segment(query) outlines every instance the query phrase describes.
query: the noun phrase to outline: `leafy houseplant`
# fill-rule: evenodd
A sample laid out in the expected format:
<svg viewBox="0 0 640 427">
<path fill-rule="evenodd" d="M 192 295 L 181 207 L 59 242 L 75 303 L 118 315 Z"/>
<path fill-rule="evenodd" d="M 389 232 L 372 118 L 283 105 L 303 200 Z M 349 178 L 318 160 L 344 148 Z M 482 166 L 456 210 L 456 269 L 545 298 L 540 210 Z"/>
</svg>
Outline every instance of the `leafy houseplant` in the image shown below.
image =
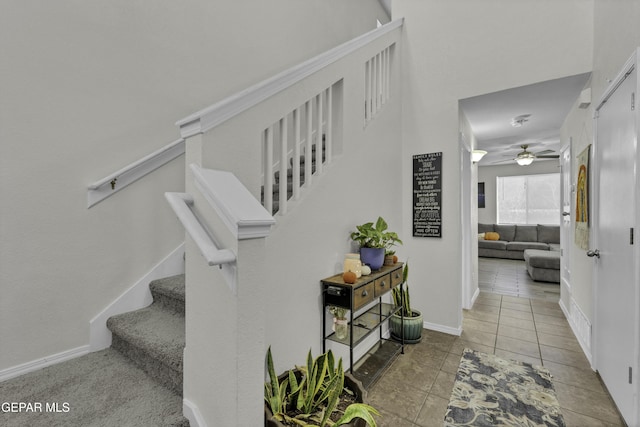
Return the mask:
<svg viewBox="0 0 640 427">
<path fill-rule="evenodd" d="M 309 350 L 306 366 L 302 366 L 276 377 L 270 347 L 267 353 L 267 367 L 269 375 L 269 381 L 265 383 L 265 413 L 267 426 L 282 426 L 286 425 L 314 427 L 337 426 L 345 425 L 354 426 L 362 426 L 366 423 L 372 427 L 377 427 L 373 415 L 380 415 L 376 409 L 361 402 L 364 392 L 360 383 L 349 374 L 345 374 L 342 365 L 342 359 L 339 358 L 337 367 L 331 350 L 314 359 Z M 340 401 L 344 399 L 345 393 L 347 397 L 359 398 L 360 402 L 352 403 L 340 410 Z M 356 389 L 359 394 L 354 396 Z"/>
<path fill-rule="evenodd" d="M 359 243 L 362 262 L 370 266 L 372 270 L 378 270 L 383 265 L 384 261 L 385 251 L 387 251 L 397 244 L 403 244 L 396 233 L 387 231 L 388 225 L 382 217 L 378 217 L 376 223 L 370 222 L 356 226 L 356 231 L 351 233 L 351 239 Z"/>
<path fill-rule="evenodd" d="M 334 316 L 333 321 L 333 328 L 335 332 L 338 339 L 345 339 L 348 335 L 348 322 L 346 316 L 348 309 L 342 307 L 334 306 L 329 306 L 330 313 Z"/>
<path fill-rule="evenodd" d="M 390 321 L 391 334 L 394 339 L 401 340 L 403 328 L 404 330 L 404 338 L 406 343 L 416 343 L 420 341 L 423 327 L 423 317 L 420 311 L 411 308 L 408 280 L 409 265 L 407 261 L 404 266 L 403 271 L 403 289 L 401 290 L 399 286 L 395 287 L 392 291 L 392 295 L 395 307 L 401 307 L 398 313 L 391 316 Z"/>
</svg>

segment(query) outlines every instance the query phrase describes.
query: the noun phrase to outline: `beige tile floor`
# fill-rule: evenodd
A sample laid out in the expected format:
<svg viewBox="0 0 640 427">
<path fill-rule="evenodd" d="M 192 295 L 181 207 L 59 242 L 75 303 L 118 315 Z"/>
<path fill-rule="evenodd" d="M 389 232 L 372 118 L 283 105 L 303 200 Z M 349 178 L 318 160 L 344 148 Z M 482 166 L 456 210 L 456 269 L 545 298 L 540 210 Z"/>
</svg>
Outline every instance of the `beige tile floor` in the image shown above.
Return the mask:
<svg viewBox="0 0 640 427">
<path fill-rule="evenodd" d="M 483 288 L 472 310 L 464 311 L 463 332 L 459 337 L 424 329 L 421 343 L 407 347 L 404 355 L 399 356 L 369 392 L 368 401 L 383 414 L 378 420 L 379 427 L 437 427 L 441 426 L 452 389 L 457 368 L 464 347 L 504 357 L 545 366 L 554 375 L 554 385 L 563 414 L 567 426 L 583 427 L 592 426 L 625 426 L 609 395 L 602 385 L 596 373 L 592 371 L 558 304 L 557 285 L 550 284 L 528 283 L 523 276 L 520 281 L 521 287 L 516 280 L 510 290 L 507 284 L 508 270 L 515 269 L 515 275 L 519 274 L 517 263 L 505 262 L 505 271 L 499 272 L 499 263 L 489 261 L 480 267 L 485 271 L 494 271 L 494 284 L 498 275 L 505 295 Z"/>
</svg>

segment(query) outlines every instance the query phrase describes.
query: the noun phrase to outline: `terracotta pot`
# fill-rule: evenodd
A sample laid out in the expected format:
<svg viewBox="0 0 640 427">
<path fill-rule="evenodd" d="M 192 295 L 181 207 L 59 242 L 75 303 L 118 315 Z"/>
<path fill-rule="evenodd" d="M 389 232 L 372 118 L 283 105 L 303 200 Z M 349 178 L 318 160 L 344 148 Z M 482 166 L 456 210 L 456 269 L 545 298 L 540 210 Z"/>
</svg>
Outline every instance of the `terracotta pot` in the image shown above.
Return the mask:
<svg viewBox="0 0 640 427">
<path fill-rule="evenodd" d="M 366 391 L 359 380 L 358 380 L 350 373 L 345 373 L 344 385 L 354 392 L 356 402 L 361 403 L 365 403 Z M 265 403 L 265 427 L 289 427 L 277 420 L 273 419 L 273 415 L 269 407 Z M 343 426 L 352 427 L 366 427 L 366 422 L 362 419 L 359 418 L 347 424 L 343 424 Z M 280 382 L 289 376 L 287 371 L 278 377 Z"/>
</svg>

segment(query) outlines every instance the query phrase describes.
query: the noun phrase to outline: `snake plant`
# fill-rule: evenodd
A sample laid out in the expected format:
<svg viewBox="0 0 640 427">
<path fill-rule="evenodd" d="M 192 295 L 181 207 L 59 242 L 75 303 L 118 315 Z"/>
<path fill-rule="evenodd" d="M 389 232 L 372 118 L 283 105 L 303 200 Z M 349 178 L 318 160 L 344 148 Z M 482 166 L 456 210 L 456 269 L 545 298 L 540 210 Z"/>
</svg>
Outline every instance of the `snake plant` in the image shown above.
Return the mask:
<svg viewBox="0 0 640 427">
<path fill-rule="evenodd" d="M 334 355 L 330 350 L 314 359 L 309 351 L 306 365 L 297 367 L 298 374 L 293 370 L 289 370 L 287 375 L 281 383 L 275 374 L 270 347 L 267 353 L 267 365 L 270 381 L 265 383 L 265 401 L 272 411 L 274 419 L 302 426 L 313 427 L 338 426 L 348 423 L 357 418 L 361 418 L 373 427 L 377 427 L 373 415 L 379 415 L 378 411 L 368 405 L 361 403 L 354 403 L 348 406 L 340 418 L 334 422 L 330 420 L 330 415 L 337 410 L 341 394 L 345 391 L 351 392 L 343 386 L 345 377 L 341 357 L 336 367 Z M 289 410 L 296 413 L 295 417 L 288 414 Z"/>
<path fill-rule="evenodd" d="M 413 317 L 413 314 L 411 308 L 409 291 L 407 279 L 408 279 L 408 261 L 404 264 L 403 273 L 403 290 L 401 291 L 399 286 L 395 287 L 392 291 L 392 296 L 396 307 L 402 307 L 401 314 L 404 317 Z"/>
</svg>

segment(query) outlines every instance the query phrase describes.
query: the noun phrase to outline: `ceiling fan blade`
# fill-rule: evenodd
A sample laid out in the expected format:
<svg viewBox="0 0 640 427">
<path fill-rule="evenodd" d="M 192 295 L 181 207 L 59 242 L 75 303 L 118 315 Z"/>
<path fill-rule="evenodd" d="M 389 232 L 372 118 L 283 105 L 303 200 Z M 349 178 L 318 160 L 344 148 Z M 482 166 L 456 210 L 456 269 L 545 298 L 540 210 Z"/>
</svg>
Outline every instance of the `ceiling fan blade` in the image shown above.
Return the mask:
<svg viewBox="0 0 640 427">
<path fill-rule="evenodd" d="M 550 159 L 554 158 L 556 159 L 560 157 L 559 155 L 545 155 L 539 156 L 541 155 L 536 155 L 536 158 L 546 159 Z"/>
<path fill-rule="evenodd" d="M 536 156 L 549 154 L 554 153 L 554 151 L 549 149 L 547 150 L 545 150 L 535 153 Z"/>
<path fill-rule="evenodd" d="M 512 162 L 516 159 L 511 158 L 507 160 L 496 161 L 491 163 L 492 164 L 498 164 L 503 163 Z"/>
</svg>

